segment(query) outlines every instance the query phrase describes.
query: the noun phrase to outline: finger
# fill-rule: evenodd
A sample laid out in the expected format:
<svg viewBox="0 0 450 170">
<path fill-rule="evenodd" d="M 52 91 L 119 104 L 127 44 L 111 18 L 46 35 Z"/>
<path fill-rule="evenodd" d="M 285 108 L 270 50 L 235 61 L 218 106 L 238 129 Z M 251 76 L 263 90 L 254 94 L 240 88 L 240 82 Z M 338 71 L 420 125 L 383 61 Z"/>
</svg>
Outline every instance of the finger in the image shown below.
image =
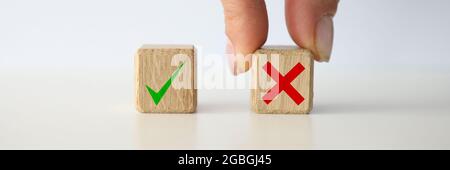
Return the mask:
<svg viewBox="0 0 450 170">
<path fill-rule="evenodd" d="M 222 0 L 222 4 L 224 9 L 226 33 L 229 40 L 227 47 L 228 56 L 230 60 L 230 65 L 234 74 L 236 74 L 248 71 L 251 65 L 251 53 L 252 53 L 263 45 L 267 39 L 268 29 L 268 20 L 266 8 L 264 0 Z"/>
<path fill-rule="evenodd" d="M 334 32 L 333 23 L 333 18 L 337 10 L 338 0 L 285 0 L 285 11 L 287 27 L 291 37 L 298 46 L 312 50 L 317 61 L 324 61 L 328 62 L 330 58 L 332 49 Z"/>
</svg>

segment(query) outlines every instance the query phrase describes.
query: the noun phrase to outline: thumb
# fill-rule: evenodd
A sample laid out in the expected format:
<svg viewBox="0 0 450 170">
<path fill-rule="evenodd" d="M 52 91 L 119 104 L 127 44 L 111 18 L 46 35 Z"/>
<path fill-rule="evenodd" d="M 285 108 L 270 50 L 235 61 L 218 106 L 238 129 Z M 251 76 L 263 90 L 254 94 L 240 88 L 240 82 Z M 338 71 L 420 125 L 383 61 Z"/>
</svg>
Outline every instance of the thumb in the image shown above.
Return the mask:
<svg viewBox="0 0 450 170">
<path fill-rule="evenodd" d="M 315 54 L 315 60 L 328 62 L 330 58 L 332 49 L 334 32 L 333 21 L 333 17 L 337 11 L 338 0 L 285 0 L 285 11 L 287 27 L 291 37 L 297 45 L 310 50 Z"/>
</svg>

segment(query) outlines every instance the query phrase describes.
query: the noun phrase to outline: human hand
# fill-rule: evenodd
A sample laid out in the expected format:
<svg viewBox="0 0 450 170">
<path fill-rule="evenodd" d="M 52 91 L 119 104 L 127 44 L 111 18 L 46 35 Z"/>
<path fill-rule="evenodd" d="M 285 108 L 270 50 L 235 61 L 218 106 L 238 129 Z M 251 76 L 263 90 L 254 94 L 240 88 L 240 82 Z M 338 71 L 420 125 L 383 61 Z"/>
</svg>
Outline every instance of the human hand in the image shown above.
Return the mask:
<svg viewBox="0 0 450 170">
<path fill-rule="evenodd" d="M 265 43 L 268 33 L 268 19 L 267 12 L 264 0 L 221 0 L 224 9 L 226 32 L 228 38 L 227 51 L 229 55 L 230 65 L 232 70 L 235 75 L 248 71 L 251 67 L 252 59 L 251 54 Z M 333 41 L 333 17 L 336 12 L 339 0 L 285 0 L 285 14 L 288 31 L 292 39 L 299 46 L 311 50 L 314 54 L 316 61 L 325 62 L 329 61 L 332 49 Z"/>
</svg>

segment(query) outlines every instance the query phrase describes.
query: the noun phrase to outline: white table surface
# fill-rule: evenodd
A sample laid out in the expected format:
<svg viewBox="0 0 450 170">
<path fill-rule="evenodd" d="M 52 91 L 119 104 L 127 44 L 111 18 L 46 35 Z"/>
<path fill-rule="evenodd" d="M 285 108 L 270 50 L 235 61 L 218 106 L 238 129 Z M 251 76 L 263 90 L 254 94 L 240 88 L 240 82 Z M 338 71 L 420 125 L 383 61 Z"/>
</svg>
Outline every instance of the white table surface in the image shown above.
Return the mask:
<svg viewBox="0 0 450 170">
<path fill-rule="evenodd" d="M 172 0 L 129 0 L 125 1 L 89 0 L 66 1 L 48 0 L 22 0 L 18 1 L 0 1 L 0 149 L 450 149 L 450 57 L 448 52 L 450 48 L 449 0 L 418 1 L 398 0 L 348 0 L 340 2 L 334 21 L 335 29 L 333 51 L 330 64 L 315 64 L 315 87 L 314 108 L 310 115 L 261 115 L 250 112 L 249 90 L 199 90 L 198 113 L 190 115 L 182 114 L 139 114 L 134 109 L 132 57 L 141 44 L 195 44 L 198 49 L 198 68 L 226 67 L 227 60 L 222 56 L 226 42 L 221 1 L 206 0 L 200 1 Z M 285 24 L 285 7 L 283 1 L 266 1 L 269 15 L 269 34 L 266 45 L 293 44 Z"/>
<path fill-rule="evenodd" d="M 194 114 L 141 114 L 135 111 L 133 95 L 133 74 L 131 70 L 125 73 L 117 71 L 88 71 L 82 72 L 56 71 L 24 72 L 5 71 L 1 73 L 0 98 L 0 149 L 450 149 L 450 80 L 449 75 L 423 72 L 414 74 L 394 73 L 316 73 L 314 107 L 311 115 L 275 115 L 257 114 L 250 112 L 249 97 L 249 90 L 199 90 L 198 112 Z"/>
</svg>

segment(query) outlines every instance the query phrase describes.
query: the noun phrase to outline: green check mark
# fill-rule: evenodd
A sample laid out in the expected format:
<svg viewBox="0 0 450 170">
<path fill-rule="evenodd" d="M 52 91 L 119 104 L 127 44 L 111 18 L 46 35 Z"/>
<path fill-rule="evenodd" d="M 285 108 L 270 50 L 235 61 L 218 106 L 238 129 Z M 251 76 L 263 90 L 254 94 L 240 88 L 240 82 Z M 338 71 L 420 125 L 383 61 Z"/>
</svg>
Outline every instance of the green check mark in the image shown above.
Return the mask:
<svg viewBox="0 0 450 170">
<path fill-rule="evenodd" d="M 175 71 L 166 82 L 158 92 L 156 92 L 147 85 L 145 85 L 147 90 L 152 98 L 156 106 L 160 102 L 163 96 L 164 96 L 171 85 L 172 84 L 172 80 L 176 78 L 176 77 L 179 73 L 184 64 L 185 63 L 181 63 Z"/>
</svg>

